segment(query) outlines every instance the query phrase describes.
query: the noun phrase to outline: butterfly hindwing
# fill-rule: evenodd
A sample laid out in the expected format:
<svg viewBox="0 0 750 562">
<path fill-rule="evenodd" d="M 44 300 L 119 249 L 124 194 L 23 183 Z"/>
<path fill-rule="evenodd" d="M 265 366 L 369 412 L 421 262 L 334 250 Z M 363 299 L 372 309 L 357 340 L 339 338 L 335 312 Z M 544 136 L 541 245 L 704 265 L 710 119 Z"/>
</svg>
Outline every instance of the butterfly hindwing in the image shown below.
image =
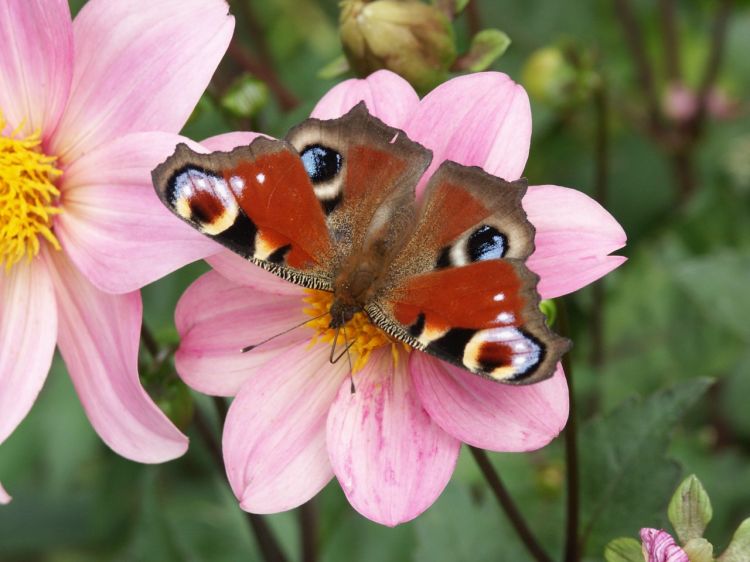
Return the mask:
<svg viewBox="0 0 750 562">
<path fill-rule="evenodd" d="M 248 146 L 237 148 L 230 152 L 198 153 L 181 143 L 172 156 L 154 170 L 153 178 L 157 193 L 166 206 L 182 219 L 231 250 L 290 281 L 316 289 L 331 290 L 330 264 L 333 253 L 332 245 L 324 214 L 315 195 L 311 181 L 297 153 L 288 143 L 259 137 Z"/>
<path fill-rule="evenodd" d="M 516 383 L 528 383 L 550 377 L 558 360 L 570 344 L 549 330 L 539 309 L 539 297 L 536 291 L 538 279 L 523 263 L 533 251 L 534 231 L 519 203 L 526 189 L 525 182 L 507 182 L 479 170 L 449 162 L 442 164 L 426 188 L 419 222 L 411 238 L 391 266 L 389 279 L 378 302 L 367 308 L 375 323 L 392 335 L 442 359 L 494 380 Z"/>
</svg>

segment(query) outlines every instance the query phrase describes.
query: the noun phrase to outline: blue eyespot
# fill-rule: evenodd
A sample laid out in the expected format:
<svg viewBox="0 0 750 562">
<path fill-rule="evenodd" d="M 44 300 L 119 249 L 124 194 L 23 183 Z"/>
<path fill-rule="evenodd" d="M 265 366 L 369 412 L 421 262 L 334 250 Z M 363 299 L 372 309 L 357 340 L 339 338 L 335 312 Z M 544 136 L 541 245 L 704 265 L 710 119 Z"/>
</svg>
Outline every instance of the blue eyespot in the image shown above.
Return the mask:
<svg viewBox="0 0 750 562">
<path fill-rule="evenodd" d="M 332 179 L 340 172 L 343 161 L 342 155 L 330 148 L 316 144 L 307 146 L 301 153 L 301 159 L 304 167 L 309 177 L 314 184 L 328 181 Z"/>
<path fill-rule="evenodd" d="M 469 261 L 474 262 L 492 259 L 498 259 L 503 257 L 507 250 L 507 242 L 506 237 L 495 228 L 487 225 L 482 225 L 471 234 L 467 241 L 467 250 Z"/>
</svg>

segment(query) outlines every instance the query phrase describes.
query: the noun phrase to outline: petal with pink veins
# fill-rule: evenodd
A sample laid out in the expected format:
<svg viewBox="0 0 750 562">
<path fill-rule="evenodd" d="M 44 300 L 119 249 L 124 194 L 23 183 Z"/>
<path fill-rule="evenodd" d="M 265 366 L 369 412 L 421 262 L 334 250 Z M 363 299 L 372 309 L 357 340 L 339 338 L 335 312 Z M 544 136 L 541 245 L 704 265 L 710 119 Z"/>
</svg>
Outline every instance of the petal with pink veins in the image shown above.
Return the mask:
<svg viewBox="0 0 750 562">
<path fill-rule="evenodd" d="M 644 555 L 646 562 L 690 562 L 688 557 L 684 550 L 678 546 L 670 534 L 665 531 L 651 528 L 643 528 L 640 532 Z"/>
<path fill-rule="evenodd" d="M 168 133 L 152 132 L 126 135 L 89 152 L 72 164 L 64 177 L 62 205 L 64 212 L 56 216 L 56 233 L 70 258 L 95 286 L 107 292 L 122 293 L 136 290 L 187 264 L 222 250 L 220 246 L 173 215 L 157 197 L 151 179 L 151 170 L 171 154 L 178 142 L 187 142 L 193 149 L 205 152 L 200 146 L 180 136 Z"/>
<path fill-rule="evenodd" d="M 326 416 L 338 389 L 348 372 L 348 366 L 344 360 L 335 365 L 329 363 L 329 346 L 320 344 L 310 348 L 304 343 L 262 366 L 247 381 L 231 405 L 225 424 L 223 440 L 224 459 L 230 483 L 244 510 L 256 513 L 272 513 L 291 509 L 307 501 L 320 491 L 333 476 L 326 448 Z"/>
<path fill-rule="evenodd" d="M 209 265 L 224 277 L 239 285 L 244 285 L 267 294 L 292 296 L 301 294 L 299 286 L 290 283 L 273 274 L 266 271 L 244 258 L 228 250 L 223 250 L 205 259 Z"/>
<path fill-rule="evenodd" d="M 543 447 L 559 434 L 564 427 L 568 416 L 568 390 L 562 367 L 558 367 L 552 378 L 536 384 L 524 386 L 513 386 L 488 380 L 423 353 L 415 351 L 411 354 L 410 367 L 419 398 L 432 419 L 450 435 L 470 445 L 494 451 L 517 452 L 534 450 Z"/>
<path fill-rule="evenodd" d="M 176 133 L 181 129 L 207 86 L 230 41 L 234 25 L 225 0 L 131 0 L 127 2 L 113 2 L 105 0 L 90 0 L 80 11 L 73 24 L 76 53 L 70 100 L 53 140 L 53 153 L 60 155 L 68 163 L 103 143 L 131 132 L 159 130 Z"/>
<path fill-rule="evenodd" d="M 62 111 L 68 99 L 73 71 L 73 32 L 68 0 L 4 0 L 0 5 L 0 112 L 8 122 L 7 133 L 22 125 L 20 133 L 24 135 L 38 131 L 42 131 L 42 139 L 46 140 L 57 124 Z"/>
<path fill-rule="evenodd" d="M 483 72 L 457 77 L 437 87 L 422 100 L 405 124 L 404 129 L 411 139 L 422 144 L 433 152 L 433 160 L 418 189 L 419 194 L 429 177 L 443 161 L 450 160 L 469 166 L 480 166 L 490 173 L 507 180 L 515 180 L 521 176 L 528 157 L 531 135 L 531 113 L 528 97 L 524 89 L 515 83 L 505 74 L 494 72 Z"/>
<path fill-rule="evenodd" d="M 48 256 L 58 303 L 59 347 L 78 395 L 92 425 L 104 442 L 120 455 L 137 462 L 150 463 L 163 462 L 181 456 L 187 449 L 188 441 L 153 402 L 141 385 L 137 368 L 138 349 L 140 336 L 142 309 L 140 294 L 136 292 L 122 295 L 112 295 L 99 291 L 80 274 L 62 252 L 50 252 Z"/>
<path fill-rule="evenodd" d="M 351 392 L 349 380 L 342 384 L 328 417 L 327 426 L 328 449 L 334 472 L 352 506 L 363 515 L 381 524 L 393 526 L 417 517 L 437 499 L 452 475 L 461 443 L 443 431 L 430 417 L 421 404 L 408 369 L 408 360 L 402 355 L 396 367 L 388 348 L 374 353 L 363 370 L 354 375 L 355 392 Z"/>
<path fill-rule="evenodd" d="M 266 294 L 226 279 L 215 271 L 203 275 L 187 289 L 178 302 L 175 314 L 176 325 L 181 337 L 181 343 L 175 358 L 177 371 L 186 383 L 200 392 L 215 395 L 234 396 L 248 377 L 254 376 L 258 367 L 297 346 L 310 340 L 313 333 L 303 325 L 246 353 L 239 352 L 246 346 L 256 344 L 312 318 L 304 313 L 303 289 L 293 285 L 296 294 L 282 296 Z"/>
<path fill-rule="evenodd" d="M 419 102 L 419 97 L 408 82 L 395 73 L 385 70 L 380 70 L 363 79 L 353 79 L 347 80 L 335 86 L 325 94 L 311 113 L 311 117 L 324 120 L 338 118 L 346 113 L 361 101 L 364 101 L 370 113 L 392 127 L 401 128 L 418 106 Z"/>
<path fill-rule="evenodd" d="M 35 259 L 29 262 L 24 259 L 8 271 L 0 265 L 0 444 L 4 441 L 29 412 L 45 381 L 51 364 L 57 338 L 57 314 L 54 289 L 44 260 Z"/>
<path fill-rule="evenodd" d="M 6 505 L 12 501 L 12 497 L 8 494 L 0 482 L 0 505 Z"/>
<path fill-rule="evenodd" d="M 550 185 L 530 186 L 522 204 L 536 230 L 535 241 L 535 251 L 526 264 L 540 276 L 538 290 L 543 298 L 554 298 L 577 290 L 602 277 L 627 260 L 621 256 L 612 256 L 608 254 L 624 246 L 626 242 L 626 234 L 618 222 L 597 202 L 583 193 L 573 189 Z"/>
</svg>

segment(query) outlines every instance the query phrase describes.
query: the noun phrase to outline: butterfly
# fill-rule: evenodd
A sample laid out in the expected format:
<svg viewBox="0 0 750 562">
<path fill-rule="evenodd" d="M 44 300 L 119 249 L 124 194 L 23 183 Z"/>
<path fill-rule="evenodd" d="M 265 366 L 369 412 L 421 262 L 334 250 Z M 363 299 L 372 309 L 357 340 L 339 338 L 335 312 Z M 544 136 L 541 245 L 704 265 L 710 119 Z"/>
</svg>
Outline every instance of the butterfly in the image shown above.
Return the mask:
<svg viewBox="0 0 750 562">
<path fill-rule="evenodd" d="M 445 160 L 430 178 L 419 201 L 415 195 L 416 186 L 432 160 L 432 152 L 370 114 L 362 101 L 344 116 L 330 120 L 308 119 L 292 129 L 283 141 L 260 137 L 230 152 L 196 153 L 183 143 L 151 173 L 158 197 L 176 216 L 245 259 L 290 282 L 311 289 L 333 293 L 330 328 L 341 328 L 360 310 L 389 337 L 491 380 L 517 384 L 532 383 L 550 377 L 571 342 L 550 331 L 539 308 L 538 278 L 524 263 L 534 250 L 534 229 L 520 204 L 527 188 L 526 180 L 506 181 L 478 169 Z"/>
</svg>

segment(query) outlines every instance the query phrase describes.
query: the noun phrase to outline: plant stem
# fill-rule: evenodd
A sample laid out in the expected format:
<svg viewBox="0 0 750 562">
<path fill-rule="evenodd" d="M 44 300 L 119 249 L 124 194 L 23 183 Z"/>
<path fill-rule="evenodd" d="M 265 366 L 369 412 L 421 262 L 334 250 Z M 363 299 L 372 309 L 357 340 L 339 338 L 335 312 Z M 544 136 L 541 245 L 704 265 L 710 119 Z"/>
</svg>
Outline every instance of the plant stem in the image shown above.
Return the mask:
<svg viewBox="0 0 750 562">
<path fill-rule="evenodd" d="M 663 45 L 665 58 L 665 68 L 667 76 L 673 82 L 679 83 L 682 77 L 680 55 L 680 46 L 674 0 L 660 0 L 659 5 L 661 21 Z"/>
<path fill-rule="evenodd" d="M 271 530 L 264 519 L 259 515 L 245 512 L 247 522 L 254 535 L 259 548 L 266 562 L 287 562 L 287 559 Z M 224 477 L 225 468 L 220 444 L 214 430 L 202 412 L 198 408 L 195 413 L 194 422 L 197 430 L 208 450 L 215 466 Z M 224 419 L 220 410 L 219 416 L 223 427 Z"/>
<path fill-rule="evenodd" d="M 569 418 L 564 433 L 566 468 L 566 503 L 565 562 L 579 562 L 581 555 L 581 545 L 579 539 L 579 490 L 580 486 L 579 477 L 577 435 L 577 417 L 575 393 L 573 382 L 573 371 L 570 359 L 570 351 L 563 356 L 562 361 L 569 389 Z M 561 335 L 565 337 L 570 337 L 570 327 L 566 303 L 560 299 L 558 309 L 559 313 L 558 318 Z"/>
<path fill-rule="evenodd" d="M 160 347 L 155 337 L 148 327 L 145 322 L 142 322 L 141 329 L 140 338 L 145 348 L 153 360 L 156 360 L 160 353 Z"/>
<path fill-rule="evenodd" d="M 515 530 L 533 558 L 538 562 L 552 562 L 552 560 L 543 549 L 541 545 L 533 534 L 490 461 L 485 451 L 469 445 L 469 449 L 498 502 L 508 517 Z"/>
<path fill-rule="evenodd" d="M 301 538 L 301 558 L 302 562 L 316 562 L 318 558 L 317 554 L 318 550 L 318 536 L 317 532 L 318 524 L 318 512 L 313 498 L 297 509 L 297 514 L 299 523 Z"/>
<path fill-rule="evenodd" d="M 601 82 L 594 94 L 595 130 L 595 148 L 594 193 L 595 199 L 606 209 L 608 196 L 609 152 L 609 134 L 608 95 L 604 77 L 601 77 Z M 593 368 L 598 369 L 603 366 L 605 355 L 605 345 L 604 328 L 605 318 L 604 279 L 601 279 L 592 286 L 593 300 L 590 320 L 591 334 L 591 348 L 590 363 Z"/>
</svg>

